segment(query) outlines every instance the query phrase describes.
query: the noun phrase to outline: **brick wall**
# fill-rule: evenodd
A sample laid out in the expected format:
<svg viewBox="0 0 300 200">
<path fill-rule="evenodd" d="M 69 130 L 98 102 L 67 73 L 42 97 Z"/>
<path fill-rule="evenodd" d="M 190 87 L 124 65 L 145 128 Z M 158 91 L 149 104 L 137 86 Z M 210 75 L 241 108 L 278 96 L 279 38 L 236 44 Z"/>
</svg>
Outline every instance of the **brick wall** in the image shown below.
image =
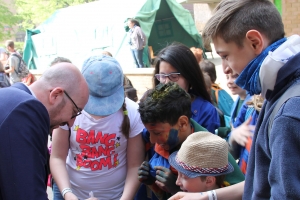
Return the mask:
<svg viewBox="0 0 300 200">
<path fill-rule="evenodd" d="M 208 4 L 194 4 L 194 18 L 196 27 L 199 32 L 202 32 L 203 28 L 204 28 L 205 24 L 209 19 L 211 16 L 211 11 Z"/>
<path fill-rule="evenodd" d="M 286 36 L 289 36 L 295 34 L 299 34 L 300 36 L 300 0 L 282 0 L 282 17 L 285 29 Z"/>
<path fill-rule="evenodd" d="M 138 98 L 139 100 L 148 89 L 152 89 L 153 85 L 153 76 L 154 68 L 143 68 L 141 69 L 130 69 L 126 70 L 126 69 L 123 71 L 125 75 L 129 78 L 132 83 L 134 87 L 137 91 Z"/>
<path fill-rule="evenodd" d="M 291 35 L 296 34 L 300 35 L 300 0 L 282 0 L 282 17 L 285 29 L 286 36 L 290 36 Z M 194 18 L 197 29 L 200 33 L 202 31 L 204 26 L 207 21 L 211 16 L 211 12 L 215 7 L 217 4 L 215 3 L 213 4 L 194 4 Z"/>
</svg>

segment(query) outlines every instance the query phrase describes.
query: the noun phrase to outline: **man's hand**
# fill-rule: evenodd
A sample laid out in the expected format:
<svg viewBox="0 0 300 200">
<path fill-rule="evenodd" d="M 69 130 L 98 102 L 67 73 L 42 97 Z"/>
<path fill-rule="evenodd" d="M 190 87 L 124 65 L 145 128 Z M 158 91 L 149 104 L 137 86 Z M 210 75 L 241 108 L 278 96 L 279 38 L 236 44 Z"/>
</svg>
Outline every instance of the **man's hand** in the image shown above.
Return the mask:
<svg viewBox="0 0 300 200">
<path fill-rule="evenodd" d="M 144 161 L 139 168 L 138 173 L 138 180 L 143 183 L 147 185 L 151 185 L 155 182 L 155 178 L 150 175 L 150 166 L 148 162 L 146 161 Z"/>
<path fill-rule="evenodd" d="M 168 199 L 169 200 L 208 200 L 208 197 L 206 193 L 191 193 L 183 192 L 179 192 L 177 193 L 173 196 Z"/>
<path fill-rule="evenodd" d="M 246 145 L 248 138 L 248 137 L 252 137 L 255 126 L 251 125 L 249 125 L 251 121 L 252 118 L 250 116 L 245 122 L 236 128 L 232 130 L 231 135 L 229 139 L 229 143 L 232 144 L 234 142 L 235 142 L 240 145 L 244 147 Z"/>
<path fill-rule="evenodd" d="M 156 171 L 156 180 L 155 182 L 160 188 L 169 193 L 174 194 L 179 191 L 180 191 L 180 187 L 176 185 L 177 176 L 172 173 L 170 169 L 161 166 L 158 166 L 154 167 Z"/>
</svg>

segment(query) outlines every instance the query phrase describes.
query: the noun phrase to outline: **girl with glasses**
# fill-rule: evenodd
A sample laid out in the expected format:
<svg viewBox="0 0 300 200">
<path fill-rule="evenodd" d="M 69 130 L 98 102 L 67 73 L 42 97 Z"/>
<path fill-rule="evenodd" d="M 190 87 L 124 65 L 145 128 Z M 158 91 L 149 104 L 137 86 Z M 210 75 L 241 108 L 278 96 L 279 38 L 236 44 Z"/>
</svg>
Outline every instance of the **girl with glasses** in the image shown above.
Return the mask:
<svg viewBox="0 0 300 200">
<path fill-rule="evenodd" d="M 155 72 L 154 86 L 158 85 L 160 83 L 176 82 L 179 86 L 188 92 L 192 97 L 192 118 L 199 124 L 205 128 L 213 134 L 219 126 L 219 117 L 217 112 L 211 101 L 210 95 L 207 91 L 203 75 L 201 71 L 197 60 L 193 53 L 189 48 L 184 45 L 179 43 L 175 43 L 161 50 L 157 56 L 156 61 L 155 68 Z"/>
</svg>

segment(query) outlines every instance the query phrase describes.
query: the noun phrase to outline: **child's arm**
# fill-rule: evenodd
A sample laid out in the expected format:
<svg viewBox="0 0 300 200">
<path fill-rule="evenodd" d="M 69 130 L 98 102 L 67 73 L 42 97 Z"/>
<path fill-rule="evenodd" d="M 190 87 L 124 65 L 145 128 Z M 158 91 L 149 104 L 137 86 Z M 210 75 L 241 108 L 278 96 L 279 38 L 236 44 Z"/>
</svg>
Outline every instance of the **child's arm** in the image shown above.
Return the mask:
<svg viewBox="0 0 300 200">
<path fill-rule="evenodd" d="M 244 182 L 245 184 L 244 180 L 243 182 L 230 186 L 222 188 L 215 190 L 216 191 L 217 199 L 220 200 L 229 200 L 227 199 L 234 200 L 241 200 L 244 190 Z M 200 193 L 191 193 L 183 192 L 179 192 L 172 197 L 168 199 L 171 200 L 191 200 L 189 199 L 198 200 L 209 200 L 207 192 Z"/>
</svg>

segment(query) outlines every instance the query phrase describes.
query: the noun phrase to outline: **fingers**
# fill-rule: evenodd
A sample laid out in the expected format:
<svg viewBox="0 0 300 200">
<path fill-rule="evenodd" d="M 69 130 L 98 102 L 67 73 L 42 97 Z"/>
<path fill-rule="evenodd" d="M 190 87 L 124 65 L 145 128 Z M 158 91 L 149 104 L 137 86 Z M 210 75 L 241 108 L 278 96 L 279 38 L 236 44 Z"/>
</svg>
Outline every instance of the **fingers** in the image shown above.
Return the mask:
<svg viewBox="0 0 300 200">
<path fill-rule="evenodd" d="M 155 166 L 154 169 L 157 170 L 165 171 L 168 170 L 168 169 L 162 166 Z"/>
<path fill-rule="evenodd" d="M 143 170 L 148 171 L 150 170 L 150 166 L 148 162 L 146 161 L 144 161 L 139 168 L 139 170 Z"/>
<path fill-rule="evenodd" d="M 141 181 L 148 179 L 148 177 L 150 174 L 149 172 L 150 168 L 149 163 L 146 161 L 144 161 L 139 168 L 138 173 L 138 180 Z"/>
<path fill-rule="evenodd" d="M 246 144 L 248 140 L 248 138 L 246 137 L 240 137 L 242 138 L 238 141 L 237 141 L 239 145 L 243 146 L 243 148 Z"/>
<path fill-rule="evenodd" d="M 248 126 L 250 131 L 255 131 L 255 126 L 254 125 L 250 125 Z"/>
<path fill-rule="evenodd" d="M 246 120 L 245 120 L 243 124 L 250 125 L 250 123 L 252 120 L 252 116 L 251 116 Z"/>
<path fill-rule="evenodd" d="M 160 166 L 155 166 L 154 168 L 156 171 L 156 179 L 160 181 L 161 182 L 166 182 L 166 180 L 171 173 L 171 171 L 167 168 Z"/>
</svg>

